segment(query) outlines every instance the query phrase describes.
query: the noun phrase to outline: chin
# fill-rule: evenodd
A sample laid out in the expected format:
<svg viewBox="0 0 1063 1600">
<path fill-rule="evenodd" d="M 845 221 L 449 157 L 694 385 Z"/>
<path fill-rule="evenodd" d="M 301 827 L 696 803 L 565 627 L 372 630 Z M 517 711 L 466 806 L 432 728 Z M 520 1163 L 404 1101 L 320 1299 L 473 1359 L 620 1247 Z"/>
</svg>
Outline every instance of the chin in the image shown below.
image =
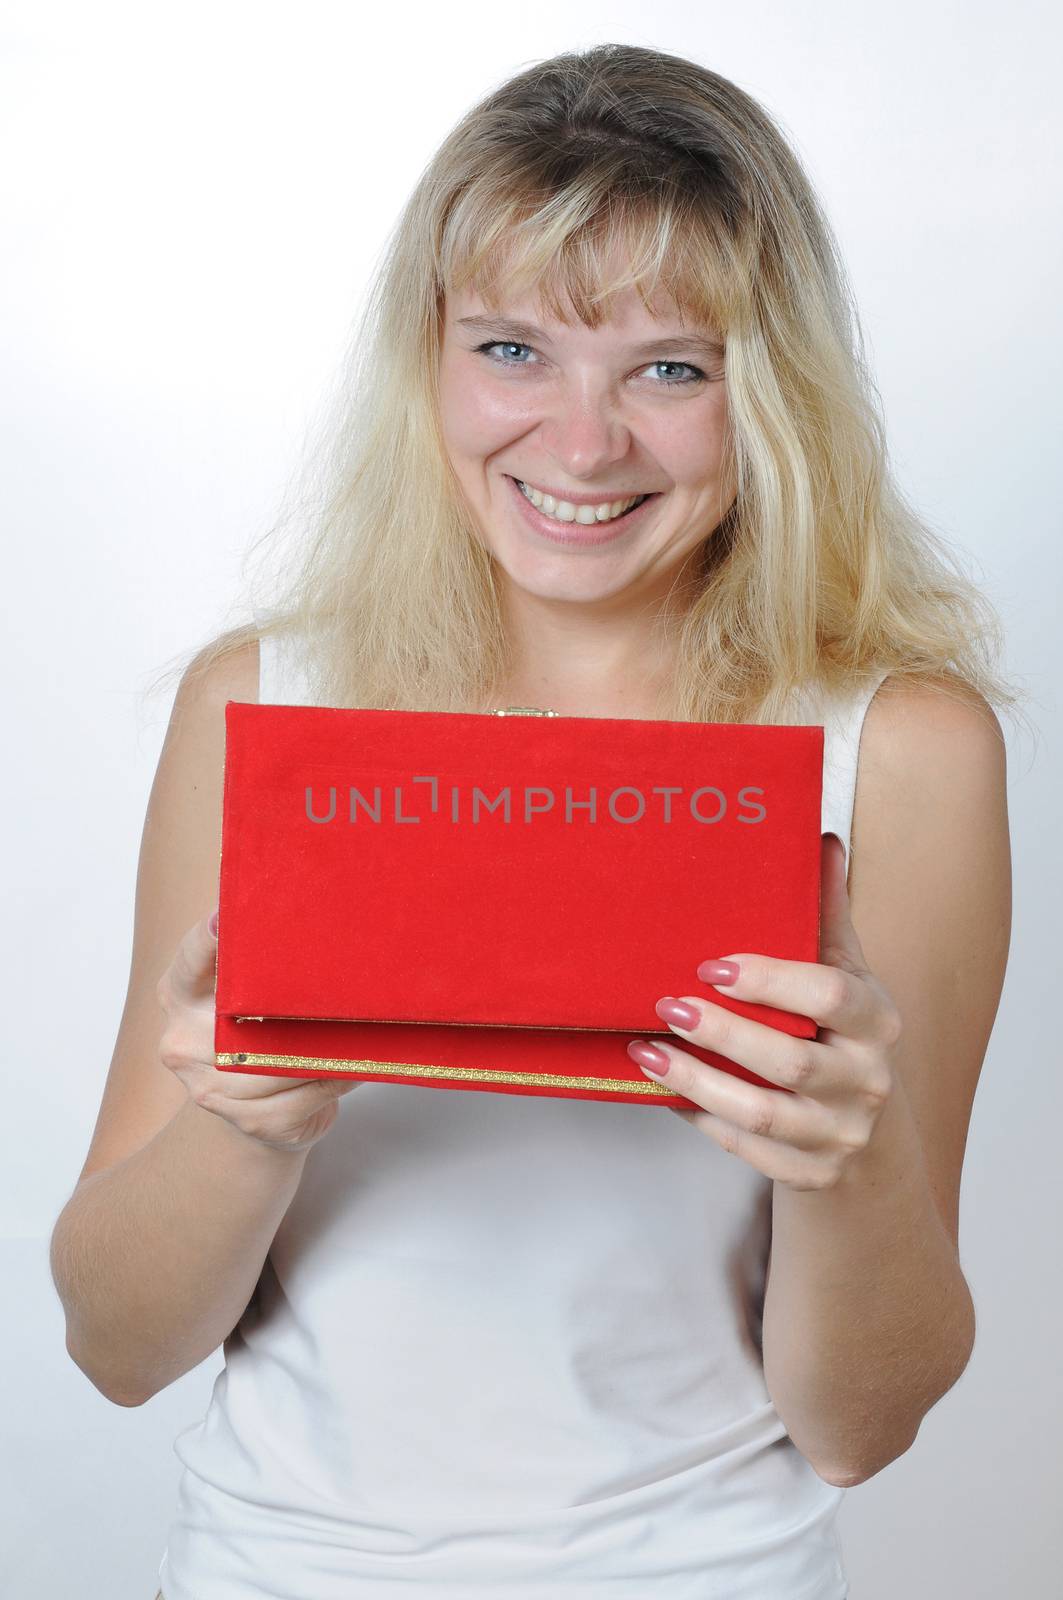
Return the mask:
<svg viewBox="0 0 1063 1600">
<path fill-rule="evenodd" d="M 578 572 L 569 564 L 564 570 L 558 570 L 558 559 L 547 555 L 538 561 L 509 564 L 492 550 L 493 562 L 510 586 L 537 598 L 547 600 L 593 601 L 610 597 L 626 586 L 625 581 L 612 572 L 585 570 Z"/>
</svg>

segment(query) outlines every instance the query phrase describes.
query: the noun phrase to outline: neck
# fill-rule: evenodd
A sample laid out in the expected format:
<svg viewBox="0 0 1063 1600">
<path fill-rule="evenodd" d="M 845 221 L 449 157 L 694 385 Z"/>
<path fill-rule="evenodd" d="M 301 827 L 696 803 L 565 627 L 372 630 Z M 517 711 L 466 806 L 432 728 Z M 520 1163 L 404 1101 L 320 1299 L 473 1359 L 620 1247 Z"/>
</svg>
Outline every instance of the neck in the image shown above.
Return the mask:
<svg viewBox="0 0 1063 1600">
<path fill-rule="evenodd" d="M 509 593 L 503 610 L 510 647 L 510 665 L 503 681 L 490 693 L 489 708 L 517 705 L 556 710 L 561 714 L 645 718 L 665 717 L 673 679 L 675 655 L 674 614 L 666 611 L 662 600 L 606 608 L 582 606 L 577 602 L 560 603 L 521 591 Z"/>
</svg>

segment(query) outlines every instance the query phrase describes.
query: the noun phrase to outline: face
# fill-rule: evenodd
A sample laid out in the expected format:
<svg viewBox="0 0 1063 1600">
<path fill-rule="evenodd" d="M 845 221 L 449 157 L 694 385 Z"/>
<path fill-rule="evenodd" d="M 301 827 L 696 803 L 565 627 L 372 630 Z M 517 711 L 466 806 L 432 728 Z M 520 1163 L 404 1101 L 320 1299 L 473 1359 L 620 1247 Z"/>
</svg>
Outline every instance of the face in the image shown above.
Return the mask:
<svg viewBox="0 0 1063 1600">
<path fill-rule="evenodd" d="M 511 585 L 539 598 L 594 603 L 629 598 L 640 602 L 666 590 L 684 563 L 721 521 L 737 493 L 725 446 L 728 426 L 723 358 L 713 329 L 684 327 L 678 313 L 656 305 L 652 316 L 633 287 L 615 298 L 610 319 L 595 330 L 546 318 L 531 299 L 508 304 L 496 317 L 472 290 L 451 298 L 447 303 L 439 379 L 442 428 L 447 450 L 483 540 Z M 531 504 L 518 483 L 555 498 Z M 636 495 L 648 497 L 629 511 L 624 509 Z M 697 342 L 699 336 L 718 344 L 715 350 Z"/>
</svg>

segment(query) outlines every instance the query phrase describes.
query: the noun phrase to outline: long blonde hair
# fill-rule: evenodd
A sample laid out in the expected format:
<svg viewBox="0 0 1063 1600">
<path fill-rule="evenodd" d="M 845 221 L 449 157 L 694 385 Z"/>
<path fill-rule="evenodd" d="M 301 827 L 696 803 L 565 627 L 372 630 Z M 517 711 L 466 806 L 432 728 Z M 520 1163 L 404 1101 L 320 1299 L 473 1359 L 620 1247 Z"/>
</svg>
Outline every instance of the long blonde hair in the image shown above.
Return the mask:
<svg viewBox="0 0 1063 1600">
<path fill-rule="evenodd" d="M 374 274 L 330 403 L 266 543 L 296 535 L 273 594 L 251 599 L 259 620 L 227 631 L 195 656 L 195 671 L 258 635 L 294 630 L 304 642 L 318 704 L 449 710 L 488 704 L 510 661 L 493 558 L 476 536 L 442 443 L 435 390 L 446 296 L 470 284 L 495 308 L 510 291 L 532 286 L 557 319 L 599 326 L 616 291 L 633 284 L 647 304 L 660 285 L 688 317 L 716 330 L 726 343 L 725 368 L 737 499 L 683 572 L 688 605 L 675 625 L 672 717 L 708 721 L 787 721 L 792 690 L 805 686 L 844 694 L 881 671 L 957 694 L 967 686 L 1008 712 L 1021 697 L 994 669 L 1003 640 L 996 613 L 944 543 L 904 500 L 891 475 L 878 395 L 867 365 L 858 315 L 834 236 L 806 174 L 771 116 L 737 85 L 689 59 L 629 45 L 605 44 L 545 60 L 509 79 L 474 106 L 445 138 L 411 194 Z M 606 282 L 606 263 L 628 262 L 629 274 Z"/>
</svg>

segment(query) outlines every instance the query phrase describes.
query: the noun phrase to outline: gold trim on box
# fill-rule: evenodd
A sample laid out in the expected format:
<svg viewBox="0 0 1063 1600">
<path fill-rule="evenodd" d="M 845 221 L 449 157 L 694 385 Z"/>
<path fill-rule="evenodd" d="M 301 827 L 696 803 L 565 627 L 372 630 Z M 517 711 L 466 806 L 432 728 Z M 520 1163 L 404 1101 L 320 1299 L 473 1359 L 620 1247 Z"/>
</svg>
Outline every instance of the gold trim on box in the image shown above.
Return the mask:
<svg viewBox="0 0 1063 1600">
<path fill-rule="evenodd" d="M 251 1052 L 215 1052 L 215 1066 L 234 1065 L 300 1067 L 357 1073 L 363 1070 L 400 1077 L 410 1076 L 483 1082 L 534 1085 L 548 1083 L 560 1087 L 576 1089 L 608 1089 L 650 1096 L 675 1095 L 677 1091 L 652 1081 L 623 1078 L 613 1079 L 592 1075 L 579 1075 L 391 1062 Z"/>
<path fill-rule="evenodd" d="M 271 1014 L 267 1019 L 272 1022 L 281 1022 L 287 1020 L 324 1023 L 365 1023 L 369 1024 L 436 1027 L 445 1026 L 455 1026 L 463 1028 L 504 1028 L 525 1031 L 588 1031 L 594 1033 L 611 1032 L 628 1035 L 647 1031 L 636 1024 L 623 1028 L 583 1025 L 511 1024 L 499 1022 L 468 1022 L 463 1020 L 459 1023 L 442 1022 L 437 1019 L 329 1017 L 312 1017 L 296 1014 Z M 234 1023 L 255 1022 L 266 1022 L 267 1016 L 240 1014 L 232 1017 Z"/>
</svg>

